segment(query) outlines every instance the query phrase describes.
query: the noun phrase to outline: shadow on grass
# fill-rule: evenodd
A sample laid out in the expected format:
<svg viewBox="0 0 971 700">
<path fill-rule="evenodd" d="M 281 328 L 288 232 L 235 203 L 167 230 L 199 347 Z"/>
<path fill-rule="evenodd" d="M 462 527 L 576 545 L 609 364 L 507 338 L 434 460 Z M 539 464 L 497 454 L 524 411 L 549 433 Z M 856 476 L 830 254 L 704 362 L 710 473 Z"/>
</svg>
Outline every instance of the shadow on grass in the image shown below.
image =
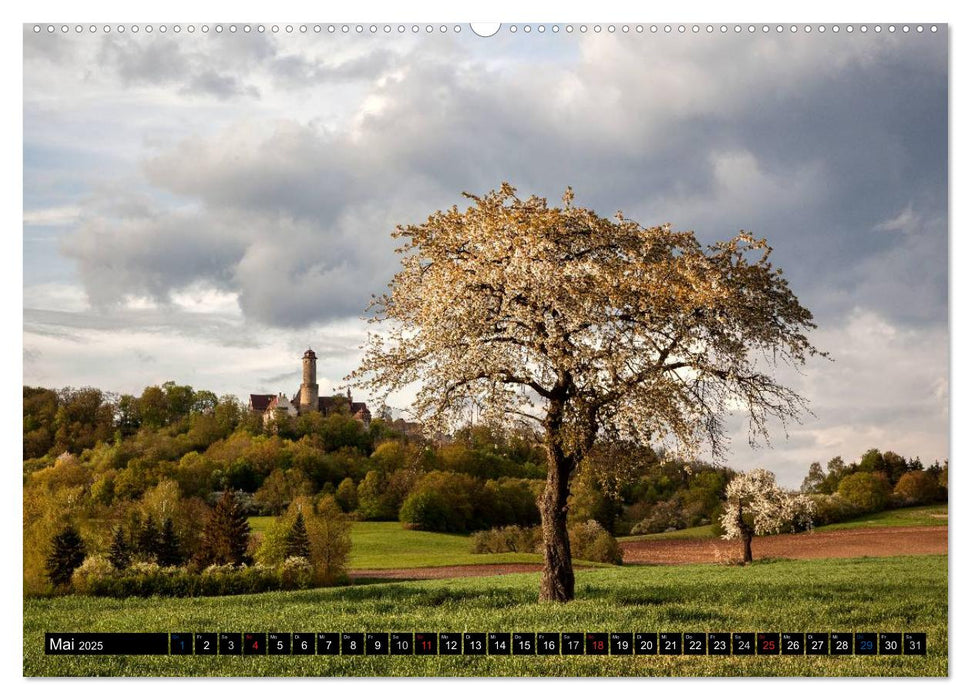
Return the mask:
<svg viewBox="0 0 971 700">
<path fill-rule="evenodd" d="M 406 577 L 376 577 L 371 576 L 367 577 L 351 577 L 349 587 L 364 585 L 411 582 L 423 580 L 417 577 L 408 578 Z"/>
<path fill-rule="evenodd" d="M 485 609 L 501 609 L 514 605 L 535 603 L 538 591 L 528 591 L 510 587 L 491 588 L 479 587 L 429 588 L 424 580 L 411 581 L 379 579 L 365 583 L 365 579 L 357 579 L 355 585 L 334 588 L 309 590 L 293 593 L 295 601 L 313 602 L 323 597 L 346 603 L 364 605 L 380 605 L 386 603 L 411 606 L 437 606 L 460 604 Z"/>
<path fill-rule="evenodd" d="M 796 561 L 795 559 L 784 557 L 761 557 L 755 559 L 746 566 L 755 566 L 771 564 L 776 564 L 786 562 Z M 733 563 L 734 565 L 743 566 L 743 562 Z"/>
</svg>

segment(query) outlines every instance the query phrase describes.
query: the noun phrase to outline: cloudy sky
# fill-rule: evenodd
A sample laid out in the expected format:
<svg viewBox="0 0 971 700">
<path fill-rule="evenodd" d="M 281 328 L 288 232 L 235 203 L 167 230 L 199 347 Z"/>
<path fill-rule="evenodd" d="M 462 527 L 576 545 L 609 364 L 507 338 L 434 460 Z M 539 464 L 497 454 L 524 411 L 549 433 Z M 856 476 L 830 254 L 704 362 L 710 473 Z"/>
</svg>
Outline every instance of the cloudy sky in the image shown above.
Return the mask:
<svg viewBox="0 0 971 700">
<path fill-rule="evenodd" d="M 223 393 L 294 391 L 299 383 L 299 357 L 309 344 L 317 351 L 323 393 L 356 366 L 366 325 L 359 319 L 372 293 L 382 293 L 396 266 L 391 230 L 458 202 L 462 191 L 485 192 L 506 179 L 521 190 L 557 199 L 567 185 L 574 187 L 578 203 L 608 215 L 618 210 L 646 225 L 668 222 L 711 243 L 745 229 L 770 239 L 776 261 L 820 326 L 813 340 L 834 358 L 782 376 L 809 399 L 815 414 L 774 439 L 772 449 L 749 450 L 741 422 L 730 463 L 739 468 L 765 466 L 796 486 L 811 462 L 840 455 L 853 460 L 871 446 L 933 461 L 948 455 L 947 198 L 947 33 L 706 34 L 508 33 L 483 40 L 468 32 L 363 34 L 158 33 L 36 34 L 24 31 L 24 383 L 52 387 L 90 385 L 129 394 L 170 379 Z"/>
</svg>

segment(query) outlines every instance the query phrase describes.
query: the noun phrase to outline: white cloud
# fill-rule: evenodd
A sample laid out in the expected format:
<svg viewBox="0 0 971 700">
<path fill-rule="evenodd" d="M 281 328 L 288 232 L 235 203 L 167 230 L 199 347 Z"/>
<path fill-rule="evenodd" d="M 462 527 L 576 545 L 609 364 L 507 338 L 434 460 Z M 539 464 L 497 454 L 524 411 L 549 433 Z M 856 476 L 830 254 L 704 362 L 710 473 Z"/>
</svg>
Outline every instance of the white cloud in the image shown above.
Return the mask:
<svg viewBox="0 0 971 700">
<path fill-rule="evenodd" d="M 81 209 L 77 206 L 61 206 L 42 209 L 35 209 L 24 212 L 23 219 L 24 225 L 37 226 L 58 226 L 69 224 L 76 223 L 79 217 Z"/>
<path fill-rule="evenodd" d="M 84 290 L 80 285 L 52 282 L 26 286 L 24 290 L 24 308 L 57 309 L 69 312 L 91 311 Z"/>
<path fill-rule="evenodd" d="M 921 225 L 921 220 L 919 216 L 915 211 L 912 204 L 908 204 L 897 216 L 881 222 L 874 226 L 874 231 L 902 232 L 909 235 L 913 235 L 918 232 Z"/>
<path fill-rule="evenodd" d="M 77 314 L 42 315 L 26 314 L 24 336 L 25 358 L 23 383 L 53 387 L 90 385 L 120 393 L 140 393 L 145 386 L 170 380 L 244 398 L 250 393 L 292 392 L 299 386 L 300 357 L 309 344 L 318 355 L 318 380 L 323 392 L 334 391 L 359 360 L 365 330 L 355 323 L 339 323 L 317 326 L 297 332 L 247 326 L 211 314 L 190 326 L 183 314 L 201 315 L 198 311 L 159 313 L 132 308 L 111 324 L 95 328 L 90 319 Z"/>
<path fill-rule="evenodd" d="M 948 366 L 949 338 L 946 325 L 919 329 L 896 326 L 874 311 L 857 307 L 838 324 L 817 330 L 812 339 L 818 347 L 831 353 L 832 361 L 817 359 L 810 362 L 803 375 L 789 371 L 779 373 L 782 380 L 808 399 L 815 417 L 806 415 L 802 425 L 791 425 L 789 440 L 776 428 L 771 449 L 749 450 L 745 445 L 746 433 L 738 418 L 732 421 L 734 428 L 732 465 L 744 468 L 763 466 L 776 472 L 784 484 L 798 486 L 812 461 L 824 463 L 838 454 L 848 462 L 856 460 L 868 449 L 892 450 L 906 457 L 921 456 L 925 464 L 948 457 Z"/>
<path fill-rule="evenodd" d="M 232 292 L 227 292 L 212 288 L 199 285 L 194 285 L 171 295 L 172 302 L 189 313 L 208 313 L 228 315 L 239 314 L 239 294 Z"/>
<path fill-rule="evenodd" d="M 332 385 L 353 368 L 364 330 L 356 317 L 396 269 L 390 230 L 503 181 L 554 199 L 573 184 L 579 203 L 609 214 L 618 209 L 647 225 L 669 221 L 710 241 L 745 229 L 768 238 L 801 300 L 817 315 L 817 343 L 836 357 L 787 378 L 811 399 L 816 414 L 773 451 L 749 454 L 736 439 L 737 466 L 765 465 L 796 485 L 810 462 L 839 454 L 850 460 L 872 446 L 931 459 L 946 455 L 947 65 L 946 37 L 860 36 L 503 36 L 487 50 L 472 36 L 415 38 L 321 37 L 49 37 L 25 34 L 25 222 L 48 237 L 67 231 L 55 261 L 45 248 L 25 261 L 38 275 L 70 261 L 78 272 L 24 288 L 25 381 L 53 386 L 88 383 L 126 392 L 167 378 L 234 394 L 283 390 L 307 343 L 323 354 L 321 376 Z"/>
</svg>

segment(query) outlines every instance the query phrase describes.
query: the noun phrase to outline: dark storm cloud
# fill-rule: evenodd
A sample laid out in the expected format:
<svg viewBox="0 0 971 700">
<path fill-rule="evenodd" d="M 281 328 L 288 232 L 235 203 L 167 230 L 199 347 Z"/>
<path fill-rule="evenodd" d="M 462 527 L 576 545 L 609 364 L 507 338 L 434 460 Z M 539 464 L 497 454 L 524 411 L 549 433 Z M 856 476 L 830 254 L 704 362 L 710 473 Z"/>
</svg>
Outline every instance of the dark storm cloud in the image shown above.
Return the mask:
<svg viewBox="0 0 971 700">
<path fill-rule="evenodd" d="M 781 91 L 770 91 L 743 120 L 720 123 L 712 118 L 704 132 L 724 148 L 741 147 L 754 154 L 766 172 L 787 175 L 806 162 L 820 165 L 814 195 L 783 209 L 752 202 L 742 211 L 735 212 L 737 225 L 757 226 L 775 245 L 794 284 L 811 292 L 839 290 L 855 301 L 907 322 L 943 322 L 946 317 L 947 258 L 947 89 L 945 42 L 934 42 L 930 45 L 902 46 L 845 66 L 837 74 L 821 73 Z M 918 226 L 906 231 L 881 229 L 880 224 L 910 211 Z M 697 225 L 712 233 L 722 212 L 712 209 L 709 214 L 695 212 Z M 830 299 L 819 297 L 820 313 L 842 310 L 838 307 L 827 309 Z"/>
<path fill-rule="evenodd" d="M 259 97 L 259 91 L 240 77 L 250 72 L 253 65 L 271 52 L 268 37 L 249 37 L 243 42 L 232 38 L 220 43 L 220 50 L 213 52 L 206 39 L 192 37 L 186 38 L 173 34 L 144 37 L 109 34 L 103 37 L 97 60 L 103 70 L 114 71 L 123 86 L 166 86 L 175 87 L 185 94 L 203 94 L 223 99 L 239 96 Z"/>
<path fill-rule="evenodd" d="M 197 204 L 195 211 L 85 222 L 64 250 L 77 261 L 90 297 L 105 304 L 133 291 L 161 298 L 187 284 L 203 282 L 238 293 L 243 314 L 264 324 L 291 327 L 359 314 L 372 293 L 381 293 L 395 266 L 389 234 L 395 224 L 422 220 L 431 210 L 460 201 L 460 191 L 483 192 L 508 179 L 525 195 L 534 192 L 557 200 L 566 184 L 575 187 L 579 202 L 609 216 L 619 208 L 646 225 L 669 221 L 709 242 L 735 234 L 740 227 L 768 237 L 797 292 L 822 321 L 838 317 L 860 303 L 902 323 L 941 323 L 946 316 L 946 42 L 943 37 L 829 37 L 662 38 L 591 37 L 581 40 L 573 63 L 542 55 L 496 64 L 470 57 L 458 41 L 400 56 L 381 49 L 327 62 L 260 40 L 233 39 L 238 65 L 228 67 L 212 43 L 190 42 L 178 52 L 156 47 L 157 63 L 126 37 L 124 58 L 106 49 L 123 79 L 169 81 L 180 62 L 191 65 L 182 86 L 207 74 L 199 68 L 209 60 L 214 82 L 205 90 L 228 97 L 248 88 L 256 75 L 271 74 L 290 86 L 341 77 L 372 78 L 355 116 L 340 127 L 311 121 L 243 119 L 215 135 L 193 136 L 148 158 L 142 168 L 151 187 Z M 892 224 L 907 212 L 906 226 Z"/>
<path fill-rule="evenodd" d="M 294 381 L 299 382 L 301 377 L 301 371 L 297 370 L 285 372 L 266 377 L 260 377 L 257 382 L 262 385 L 278 385 L 285 381 L 293 380 Z"/>
<path fill-rule="evenodd" d="M 217 36 L 188 36 L 175 34 L 143 36 L 109 34 L 103 37 L 97 59 L 102 69 L 114 72 L 123 86 L 153 86 L 174 87 L 183 95 L 207 95 L 226 100 L 238 97 L 261 98 L 261 92 L 253 83 L 271 80 L 278 87 L 306 87 L 310 85 L 373 79 L 392 64 L 394 56 L 390 51 L 378 49 L 361 54 L 328 60 L 310 56 L 289 46 L 294 38 L 279 39 L 263 34 L 224 34 Z M 69 57 L 64 48 L 71 42 L 34 42 L 32 52 L 49 55 L 53 61 Z"/>
<path fill-rule="evenodd" d="M 260 94 L 256 87 L 244 85 L 235 75 L 223 74 L 213 71 L 200 71 L 184 82 L 182 92 L 189 94 L 197 93 L 206 94 L 225 100 L 242 95 L 258 98 Z"/>
<path fill-rule="evenodd" d="M 176 39 L 168 37 L 146 41 L 113 35 L 106 35 L 103 41 L 99 58 L 102 65 L 114 68 L 123 85 L 144 84 L 164 84 L 183 79 L 193 66 L 189 55 L 184 49 L 181 42 Z"/>
<path fill-rule="evenodd" d="M 80 276 L 91 303 L 99 307 L 123 300 L 128 296 L 148 296 L 158 301 L 168 300 L 171 291 L 184 288 L 195 282 L 205 281 L 225 290 L 232 282 L 234 264 L 245 251 L 248 238 L 254 235 L 246 223 L 233 216 L 178 214 L 155 215 L 149 214 L 140 217 L 122 218 L 94 217 L 86 220 L 79 226 L 75 235 L 63 240 L 63 252 L 76 260 Z"/>
</svg>

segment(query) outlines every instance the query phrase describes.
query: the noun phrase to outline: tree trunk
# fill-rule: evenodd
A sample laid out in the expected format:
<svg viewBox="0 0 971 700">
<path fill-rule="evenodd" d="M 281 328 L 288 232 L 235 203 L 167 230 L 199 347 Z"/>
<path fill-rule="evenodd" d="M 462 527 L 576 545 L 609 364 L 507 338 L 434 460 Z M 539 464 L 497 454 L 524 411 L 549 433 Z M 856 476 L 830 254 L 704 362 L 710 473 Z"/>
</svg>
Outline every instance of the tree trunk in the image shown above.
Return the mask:
<svg viewBox="0 0 971 700">
<path fill-rule="evenodd" d="M 752 552 L 752 542 L 753 536 L 751 532 L 745 531 L 742 537 L 743 559 L 743 563 L 750 563 L 753 561 Z"/>
<path fill-rule="evenodd" d="M 544 565 L 539 601 L 566 602 L 574 599 L 574 577 L 567 526 L 567 503 L 569 488 L 570 467 L 566 459 L 554 450 L 550 450 L 547 483 L 539 502 L 542 523 L 544 546 Z"/>
</svg>

